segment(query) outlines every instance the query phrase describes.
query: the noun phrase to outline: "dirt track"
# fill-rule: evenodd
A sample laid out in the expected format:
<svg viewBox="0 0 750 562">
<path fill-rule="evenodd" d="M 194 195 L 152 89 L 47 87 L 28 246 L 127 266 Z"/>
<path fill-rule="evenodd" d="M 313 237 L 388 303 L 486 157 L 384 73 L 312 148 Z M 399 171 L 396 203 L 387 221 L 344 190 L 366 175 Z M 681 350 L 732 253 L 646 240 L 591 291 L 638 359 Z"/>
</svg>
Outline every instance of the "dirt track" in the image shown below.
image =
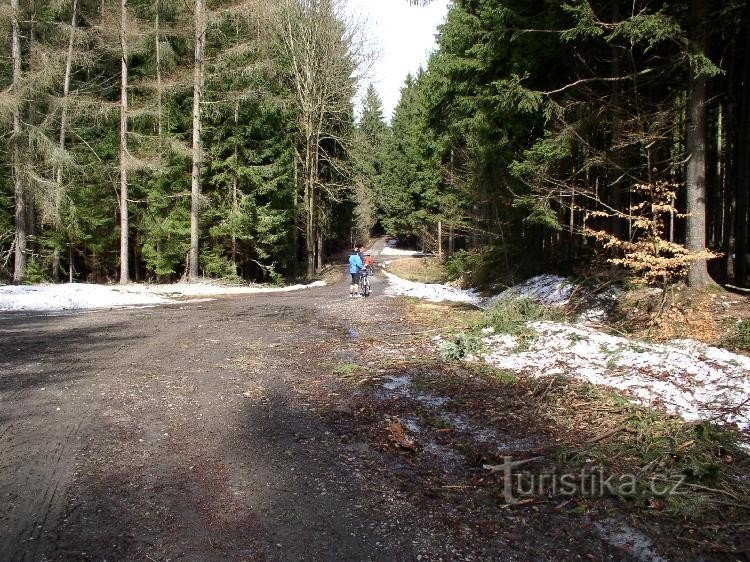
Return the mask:
<svg viewBox="0 0 750 562">
<path fill-rule="evenodd" d="M 591 533 L 588 519 L 564 516 L 520 518 L 495 505 L 491 496 L 470 498 L 450 483 L 475 478 L 462 460 L 447 469 L 438 462 L 459 455 L 437 448 L 437 455 L 395 451 L 384 427 L 383 409 L 370 405 L 380 390 L 343 381 L 335 372 L 336 366 L 366 365 L 365 373 L 373 373 L 385 356 L 418 360 L 430 351 L 413 347 L 400 302 L 382 296 L 382 279 L 375 278 L 374 291 L 363 314 L 362 299 L 349 299 L 344 275 L 338 283 L 322 288 L 289 293 L 229 298 L 161 307 L 46 316 L 6 315 L 0 319 L 0 524 L 0 560 L 171 560 L 438 560 L 619 559 L 619 555 Z M 392 399 L 382 408 L 411 408 L 402 400 Z"/>
</svg>

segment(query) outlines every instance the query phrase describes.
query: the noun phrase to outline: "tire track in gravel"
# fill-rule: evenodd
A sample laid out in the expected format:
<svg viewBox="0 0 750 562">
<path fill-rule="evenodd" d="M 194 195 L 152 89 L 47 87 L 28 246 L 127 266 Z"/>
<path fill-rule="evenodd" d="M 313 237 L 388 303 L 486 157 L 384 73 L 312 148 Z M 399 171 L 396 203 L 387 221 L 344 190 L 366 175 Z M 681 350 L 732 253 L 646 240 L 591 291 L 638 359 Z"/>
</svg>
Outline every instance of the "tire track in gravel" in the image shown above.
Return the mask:
<svg viewBox="0 0 750 562">
<path fill-rule="evenodd" d="M 0 373 L 0 411 L 3 417 L 0 432 L 0 452 L 3 459 L 3 476 L 0 480 L 0 499 L 4 506 L 0 519 L 3 530 L 0 540 L 0 560 L 22 561 L 39 559 L 42 537 L 56 521 L 61 512 L 65 493 L 74 473 L 77 454 L 88 430 L 91 403 L 83 397 L 83 381 L 99 369 L 90 367 L 100 365 L 99 345 L 88 351 L 82 343 L 106 336 L 110 324 L 105 316 L 75 315 L 40 316 L 17 314 L 0 320 L 4 337 L 0 351 L 5 360 Z"/>
</svg>

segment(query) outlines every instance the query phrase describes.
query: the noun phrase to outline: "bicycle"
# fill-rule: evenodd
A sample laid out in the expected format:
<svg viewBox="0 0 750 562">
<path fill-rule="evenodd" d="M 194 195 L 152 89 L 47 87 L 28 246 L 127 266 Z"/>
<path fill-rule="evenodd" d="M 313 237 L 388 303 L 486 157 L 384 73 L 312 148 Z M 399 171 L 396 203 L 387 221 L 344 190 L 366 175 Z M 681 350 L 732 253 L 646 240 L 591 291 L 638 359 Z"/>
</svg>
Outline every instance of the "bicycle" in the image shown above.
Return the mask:
<svg viewBox="0 0 750 562">
<path fill-rule="evenodd" d="M 370 273 L 367 267 L 360 270 L 359 287 L 359 294 L 365 297 L 369 296 L 371 292 L 371 287 L 370 283 L 369 278 Z"/>
</svg>

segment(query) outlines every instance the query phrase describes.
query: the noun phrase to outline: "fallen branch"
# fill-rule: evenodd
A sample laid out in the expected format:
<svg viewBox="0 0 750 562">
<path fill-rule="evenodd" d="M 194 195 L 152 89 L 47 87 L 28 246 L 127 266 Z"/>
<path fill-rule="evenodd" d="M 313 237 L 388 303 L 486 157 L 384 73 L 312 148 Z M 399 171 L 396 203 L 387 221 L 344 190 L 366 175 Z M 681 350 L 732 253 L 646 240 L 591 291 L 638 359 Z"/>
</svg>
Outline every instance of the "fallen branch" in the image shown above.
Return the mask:
<svg viewBox="0 0 750 562">
<path fill-rule="evenodd" d="M 622 431 L 625 429 L 625 425 L 619 425 L 621 426 L 614 427 L 595 437 L 585 442 L 588 444 L 592 444 L 597 443 Z"/>
<path fill-rule="evenodd" d="M 742 499 L 735 495 L 731 493 L 724 490 L 712 488 L 696 484 L 685 482 L 680 482 L 680 485 L 688 486 L 688 487 L 699 490 L 725 495 L 737 501 L 741 503 Z M 675 481 L 662 478 L 659 479 L 668 482 L 678 484 Z M 740 507 L 748 507 L 747 505 L 743 505 Z"/>
</svg>

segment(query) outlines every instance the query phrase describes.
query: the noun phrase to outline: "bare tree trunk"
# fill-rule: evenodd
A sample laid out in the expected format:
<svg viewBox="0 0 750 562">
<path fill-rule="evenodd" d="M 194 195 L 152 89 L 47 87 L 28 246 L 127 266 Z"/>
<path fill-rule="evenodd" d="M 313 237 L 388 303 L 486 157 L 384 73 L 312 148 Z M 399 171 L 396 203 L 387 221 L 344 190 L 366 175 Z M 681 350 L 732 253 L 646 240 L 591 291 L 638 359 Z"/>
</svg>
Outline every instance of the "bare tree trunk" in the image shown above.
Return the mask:
<svg viewBox="0 0 750 562">
<path fill-rule="evenodd" d="M 443 258 L 443 242 L 442 225 L 442 221 L 439 219 L 437 228 L 438 246 L 438 258 L 441 262 Z"/>
<path fill-rule="evenodd" d="M 189 264 L 189 276 L 191 280 L 197 279 L 199 272 L 199 223 L 201 184 L 200 170 L 202 157 L 201 134 L 201 102 L 203 90 L 204 78 L 205 29 L 205 0 L 195 0 L 195 53 L 194 70 L 193 111 L 192 115 L 193 125 L 192 165 L 191 184 L 191 238 Z"/>
<path fill-rule="evenodd" d="M 36 211 L 36 202 L 33 190 L 30 189 L 26 191 L 27 202 L 26 205 L 26 224 L 28 240 L 32 245 L 31 251 L 33 256 L 34 251 L 38 249 Z M 32 67 L 34 61 L 32 56 L 35 52 L 36 46 L 36 6 L 34 0 L 29 0 L 28 5 L 30 16 L 28 24 L 27 49 L 30 70 L 34 71 L 38 69 Z M 28 110 L 27 115 L 27 122 L 33 127 L 36 122 L 36 99 L 30 96 L 30 99 L 26 102 Z M 27 137 L 27 143 L 29 154 L 33 154 L 34 149 L 31 136 Z"/>
<path fill-rule="evenodd" d="M 72 11 L 71 28 L 68 45 L 65 67 L 60 125 L 59 144 L 61 151 L 65 151 L 67 128 L 67 109 L 71 77 L 72 62 L 77 21 L 78 0 L 73 0 Z M 56 225 L 59 229 L 61 222 L 62 192 L 63 170 L 61 165 L 58 165 L 56 170 L 55 213 Z M 56 281 L 59 281 L 62 274 L 60 264 L 60 248 L 55 248 L 53 255 L 53 276 Z"/>
<path fill-rule="evenodd" d="M 612 113 L 610 114 L 611 126 L 611 136 L 610 143 L 611 151 L 610 158 L 612 163 L 610 187 L 604 195 L 608 198 L 611 206 L 618 211 L 622 211 L 624 206 L 624 188 L 621 181 L 617 179 L 621 176 L 624 165 L 625 155 L 622 148 L 617 148 L 622 142 L 621 138 L 624 130 L 622 111 L 624 93 L 622 83 L 616 79 L 611 82 L 611 92 L 610 105 Z M 620 77 L 623 71 L 622 48 L 612 43 L 611 49 L 610 77 L 615 78 Z M 619 239 L 625 238 L 625 222 L 614 212 L 609 219 L 611 232 Z M 619 0 L 611 0 L 610 6 L 612 21 L 619 22 L 621 18 Z M 571 203 L 571 213 L 573 213 L 573 207 Z"/>
<path fill-rule="evenodd" d="M 697 69 L 693 68 L 690 75 L 687 102 L 688 123 L 686 137 L 686 145 L 689 156 L 686 175 L 687 195 L 686 247 L 693 252 L 703 252 L 706 248 L 706 140 L 707 136 L 706 115 L 706 76 L 697 74 Z M 706 7 L 705 0 L 693 0 L 692 6 L 694 21 L 693 28 L 695 47 L 705 53 L 706 39 L 705 23 Z M 712 282 L 707 270 L 707 263 L 705 259 L 694 261 L 688 273 L 688 284 L 692 287 L 704 287 Z"/>
<path fill-rule="evenodd" d="M 324 247 L 324 243 L 323 230 L 319 224 L 317 231 L 317 249 L 316 253 L 317 259 L 317 270 L 320 271 L 323 269 Z"/>
<path fill-rule="evenodd" d="M 160 30 L 160 12 L 161 4 L 160 0 L 156 0 L 155 31 L 155 45 L 156 67 L 157 89 L 157 134 L 160 147 L 161 147 L 162 135 L 163 92 L 162 87 L 161 64 Z"/>
<path fill-rule="evenodd" d="M 236 218 L 239 213 L 238 180 L 237 172 L 233 173 L 232 196 L 232 218 L 233 216 L 231 232 L 231 261 L 236 273 L 237 273 L 237 234 L 235 230 Z M 234 126 L 237 127 L 239 116 L 239 100 L 236 100 L 234 108 Z M 238 150 L 237 143 L 235 140 L 234 151 L 234 157 L 235 167 L 237 166 L 238 158 Z"/>
<path fill-rule="evenodd" d="M 121 0 L 120 40 L 121 44 L 121 74 L 120 127 L 120 150 L 119 154 L 120 172 L 120 284 L 127 284 L 129 280 L 129 230 L 127 168 L 128 152 L 128 62 L 127 37 L 127 0 Z"/>
<path fill-rule="evenodd" d="M 21 127 L 20 109 L 17 105 L 13 112 L 13 127 L 12 152 L 15 206 L 15 250 L 14 273 L 13 279 L 14 283 L 19 284 L 23 282 L 26 271 L 26 219 L 25 196 L 21 175 L 21 159 L 19 146 Z M 12 87 L 14 94 L 18 95 L 21 76 L 21 58 L 18 17 L 19 7 L 18 0 L 11 0 L 12 18 L 11 22 L 12 30 L 11 47 L 12 69 Z"/>
<path fill-rule="evenodd" d="M 315 249 L 316 245 L 315 224 L 316 207 L 315 202 L 316 197 L 315 188 L 313 158 L 317 158 L 317 154 L 313 154 L 312 137 L 312 133 L 308 132 L 306 135 L 305 145 L 305 180 L 304 198 L 306 214 L 306 223 L 305 227 L 307 259 L 307 266 L 306 273 L 308 277 L 312 277 L 315 272 Z"/>
</svg>

